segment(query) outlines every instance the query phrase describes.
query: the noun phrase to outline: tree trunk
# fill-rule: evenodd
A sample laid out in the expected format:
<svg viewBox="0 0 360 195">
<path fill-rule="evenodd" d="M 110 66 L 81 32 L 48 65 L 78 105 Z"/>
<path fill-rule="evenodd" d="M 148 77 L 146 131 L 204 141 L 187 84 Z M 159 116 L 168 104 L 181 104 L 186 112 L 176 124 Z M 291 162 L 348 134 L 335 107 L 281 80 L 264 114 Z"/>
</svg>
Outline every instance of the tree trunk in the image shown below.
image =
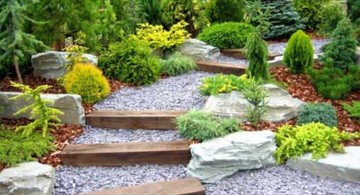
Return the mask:
<svg viewBox="0 0 360 195">
<path fill-rule="evenodd" d="M 19 83 L 23 84 L 23 82 L 19 67 L 18 61 L 17 57 L 13 54 L 13 64 L 15 68 L 16 74 L 19 81 Z"/>
</svg>

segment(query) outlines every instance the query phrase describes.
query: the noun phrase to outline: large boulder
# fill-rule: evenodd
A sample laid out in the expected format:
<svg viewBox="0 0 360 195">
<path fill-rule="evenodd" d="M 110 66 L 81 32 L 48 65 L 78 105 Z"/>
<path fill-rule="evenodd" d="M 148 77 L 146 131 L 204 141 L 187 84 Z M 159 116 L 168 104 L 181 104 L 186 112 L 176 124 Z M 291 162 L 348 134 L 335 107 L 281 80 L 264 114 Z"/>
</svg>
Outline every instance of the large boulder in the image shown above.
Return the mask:
<svg viewBox="0 0 360 195">
<path fill-rule="evenodd" d="M 240 170 L 257 169 L 275 164 L 275 160 L 273 154 L 276 148 L 274 133 L 268 130 L 265 131 L 245 132 L 240 132 L 228 135 L 224 137 L 218 138 L 198 144 L 194 144 L 190 146 L 191 155 L 192 157 L 188 166 L 187 171 L 190 176 L 198 178 L 205 183 L 214 183 L 227 176 L 231 175 Z"/>
<path fill-rule="evenodd" d="M 48 79 L 56 79 L 61 77 L 65 75 L 66 70 L 65 65 L 69 62 L 66 57 L 66 56 L 70 53 L 66 52 L 49 51 L 49 52 L 40 53 L 33 55 L 32 55 L 31 59 L 32 65 L 34 69 L 34 75 L 37 76 Z M 87 59 L 92 64 L 96 65 L 98 64 L 98 60 L 96 56 L 89 54 L 83 54 L 83 57 Z"/>
<path fill-rule="evenodd" d="M 220 50 L 217 48 L 210 45 L 207 45 L 206 43 L 196 39 L 188 39 L 179 47 L 178 51 L 184 55 L 191 57 L 196 61 L 200 60 L 201 61 L 210 61 L 214 59 L 215 57 L 220 55 Z"/>
<path fill-rule="evenodd" d="M 328 177 L 334 179 L 360 182 L 360 147 L 356 147 L 345 147 L 345 153 L 343 154 L 335 153 L 331 153 L 325 158 L 318 160 L 312 159 L 311 155 L 312 154 L 308 153 L 299 158 L 295 160 L 291 159 L 287 161 L 287 165 L 293 168 L 305 171 L 318 176 Z"/>
<path fill-rule="evenodd" d="M 43 94 L 40 96 L 44 99 L 52 101 L 48 106 L 61 110 L 64 114 L 60 116 L 61 122 L 68 124 L 85 125 L 85 114 L 84 109 L 81 102 L 81 98 L 79 95 L 71 94 Z M 20 94 L 19 92 L 0 92 L 0 105 L 1 111 L 0 109 L 1 115 L 5 118 L 30 118 L 30 112 L 22 114 L 18 116 L 13 116 L 18 110 L 27 106 L 32 102 L 25 99 L 9 100 L 11 98 Z"/>
<path fill-rule="evenodd" d="M 55 177 L 55 169 L 48 165 L 44 165 L 37 162 L 29 162 L 23 163 L 15 167 L 4 169 L 0 174 L 0 195 L 52 195 Z"/>
<path fill-rule="evenodd" d="M 285 90 L 275 85 L 271 84 L 265 84 L 264 88 L 270 96 L 266 98 L 267 106 L 267 112 L 264 118 L 265 121 L 280 122 L 286 121 L 293 118 L 297 116 L 300 106 L 305 103 L 298 99 L 294 98 Z M 232 91 L 234 92 L 214 96 L 210 96 L 205 105 L 203 109 L 206 111 L 213 113 L 219 116 L 230 117 L 234 117 L 242 122 L 247 121 L 245 117 L 247 108 L 252 106 L 252 104 L 246 100 L 242 93 L 237 91 Z"/>
</svg>

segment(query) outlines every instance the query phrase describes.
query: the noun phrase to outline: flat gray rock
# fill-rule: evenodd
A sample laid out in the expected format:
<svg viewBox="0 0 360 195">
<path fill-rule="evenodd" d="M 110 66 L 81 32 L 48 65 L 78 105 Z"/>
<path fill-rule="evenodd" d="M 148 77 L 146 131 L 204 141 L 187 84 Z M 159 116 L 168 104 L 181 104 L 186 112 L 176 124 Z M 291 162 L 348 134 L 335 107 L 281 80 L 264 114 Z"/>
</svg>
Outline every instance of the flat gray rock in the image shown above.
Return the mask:
<svg viewBox="0 0 360 195">
<path fill-rule="evenodd" d="M 333 179 L 360 182 L 360 147 L 351 146 L 353 147 L 345 147 L 345 153 L 343 154 L 334 153 L 330 153 L 327 157 L 319 160 L 312 159 L 311 155 L 312 154 L 308 153 L 299 158 L 295 160 L 291 159 L 287 161 L 287 165 L 295 169 L 303 170 L 318 176 L 328 177 Z"/>
<path fill-rule="evenodd" d="M 266 98 L 267 104 L 267 112 L 263 119 L 264 121 L 281 122 L 286 121 L 293 118 L 297 116 L 299 108 L 304 102 L 298 99 L 294 98 L 285 90 L 275 85 L 271 84 L 265 84 L 264 88 L 270 96 Z M 233 117 L 237 119 L 242 122 L 246 121 L 245 117 L 247 108 L 253 106 L 245 98 L 242 93 L 237 91 L 232 91 L 234 92 L 214 96 L 210 96 L 205 105 L 203 109 L 206 111 L 213 113 L 219 116 L 228 117 Z"/>
<path fill-rule="evenodd" d="M 218 138 L 200 143 L 191 145 L 190 148 L 192 158 L 187 168 L 188 175 L 195 177 L 206 183 L 213 183 L 218 181 L 227 176 L 229 176 L 240 170 L 258 169 L 264 167 L 274 165 L 275 161 L 273 154 L 276 148 L 274 133 L 268 130 L 264 131 L 247 132 L 246 131 L 230 134 L 224 137 Z"/>
<path fill-rule="evenodd" d="M 55 179 L 55 169 L 48 165 L 44 165 L 37 162 L 28 162 L 26 163 L 22 163 L 17 166 L 5 169 L 0 173 L 0 195 L 52 195 L 53 188 Z"/>
<path fill-rule="evenodd" d="M 211 60 L 215 57 L 220 55 L 220 50 L 217 48 L 213 46 L 206 44 L 206 43 L 196 39 L 188 39 L 179 47 L 178 51 L 184 55 L 191 57 L 195 60 L 202 60 L 204 61 Z"/>
</svg>

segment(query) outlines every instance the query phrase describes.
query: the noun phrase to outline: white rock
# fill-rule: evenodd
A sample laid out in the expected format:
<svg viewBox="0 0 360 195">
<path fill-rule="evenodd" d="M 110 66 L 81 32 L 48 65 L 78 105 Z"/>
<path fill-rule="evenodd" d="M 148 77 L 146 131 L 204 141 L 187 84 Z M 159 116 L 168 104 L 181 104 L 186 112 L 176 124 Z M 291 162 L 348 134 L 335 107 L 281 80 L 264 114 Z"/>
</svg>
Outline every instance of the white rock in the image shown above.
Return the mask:
<svg viewBox="0 0 360 195">
<path fill-rule="evenodd" d="M 211 60 L 215 57 L 220 55 L 220 50 L 214 46 L 208 45 L 206 43 L 196 39 L 188 39 L 179 47 L 178 51 L 184 55 L 191 57 L 195 60 L 202 60 L 204 61 Z"/>
<path fill-rule="evenodd" d="M 48 165 L 44 165 L 37 162 L 29 162 L 23 163 L 18 165 L 18 166 L 5 169 L 0 173 L 0 195 L 51 195 L 53 190 L 54 183 L 55 177 L 55 169 Z"/>
<path fill-rule="evenodd" d="M 194 144 L 190 146 L 190 149 L 192 157 L 187 168 L 188 175 L 198 178 L 205 183 L 214 183 L 227 176 L 231 175 L 240 170 L 257 169 L 275 164 L 274 153 L 276 146 L 275 140 L 273 132 L 267 130 L 263 131 L 247 132 L 245 131 L 231 134 L 224 137 L 214 139 L 198 144 Z"/>
</svg>

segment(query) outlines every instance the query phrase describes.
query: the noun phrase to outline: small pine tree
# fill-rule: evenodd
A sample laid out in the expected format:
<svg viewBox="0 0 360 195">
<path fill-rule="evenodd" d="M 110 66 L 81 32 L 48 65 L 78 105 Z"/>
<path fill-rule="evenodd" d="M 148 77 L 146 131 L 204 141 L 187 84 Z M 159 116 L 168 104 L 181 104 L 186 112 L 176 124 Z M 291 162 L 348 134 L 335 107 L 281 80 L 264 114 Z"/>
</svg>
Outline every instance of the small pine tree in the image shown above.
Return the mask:
<svg viewBox="0 0 360 195">
<path fill-rule="evenodd" d="M 268 59 L 268 54 L 267 43 L 261 38 L 261 34 L 257 31 L 254 31 L 249 37 L 246 43 L 245 47 L 246 53 L 246 57 L 249 62 L 249 66 L 247 70 L 247 74 L 256 79 L 262 79 L 265 81 L 269 80 L 270 78 Z"/>
<path fill-rule="evenodd" d="M 207 1 L 206 10 L 206 14 L 210 21 L 210 22 L 214 23 L 219 22 L 217 23 L 226 22 L 241 22 L 244 20 L 244 16 L 246 8 L 246 5 L 244 0 L 209 0 L 211 1 Z"/>
<path fill-rule="evenodd" d="M 300 74 L 305 72 L 306 68 L 312 66 L 313 62 L 313 59 L 314 51 L 310 37 L 303 32 L 302 30 L 298 30 L 297 32 L 292 35 L 287 45 L 284 55 L 284 61 L 285 65 L 289 68 L 291 72 L 296 74 Z"/>
</svg>

